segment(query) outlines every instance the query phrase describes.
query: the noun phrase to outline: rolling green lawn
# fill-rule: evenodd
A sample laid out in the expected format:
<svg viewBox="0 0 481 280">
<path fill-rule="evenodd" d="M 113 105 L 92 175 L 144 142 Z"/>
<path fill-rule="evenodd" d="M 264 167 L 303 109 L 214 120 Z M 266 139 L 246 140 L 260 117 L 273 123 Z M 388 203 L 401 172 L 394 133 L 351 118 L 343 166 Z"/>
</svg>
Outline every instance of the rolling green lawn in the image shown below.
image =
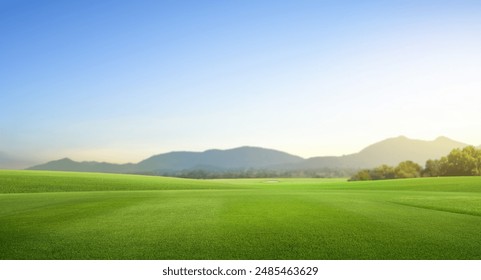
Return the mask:
<svg viewBox="0 0 481 280">
<path fill-rule="evenodd" d="M 228 180 L 194 180 L 131 175 L 30 171 L 0 171 L 0 259 L 481 259 L 481 177 L 428 178 L 362 182 L 348 182 L 344 179 L 250 179 Z"/>
</svg>

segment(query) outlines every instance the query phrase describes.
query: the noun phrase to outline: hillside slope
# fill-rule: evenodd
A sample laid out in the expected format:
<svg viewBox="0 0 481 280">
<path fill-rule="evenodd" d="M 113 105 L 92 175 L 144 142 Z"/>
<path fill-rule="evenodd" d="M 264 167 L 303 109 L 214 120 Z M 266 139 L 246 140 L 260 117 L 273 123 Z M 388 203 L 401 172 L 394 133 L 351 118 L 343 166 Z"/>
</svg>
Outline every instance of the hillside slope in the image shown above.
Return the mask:
<svg viewBox="0 0 481 280">
<path fill-rule="evenodd" d="M 314 157 L 306 159 L 280 151 L 256 147 L 242 147 L 225 150 L 219 150 L 215 149 L 202 152 L 172 152 L 156 155 L 135 164 L 131 163 L 125 164 L 114 164 L 103 162 L 77 162 L 66 158 L 31 167 L 27 169 L 36 170 L 77 171 L 88 172 L 127 173 L 151 173 L 162 174 L 185 170 L 202 170 L 220 172 L 228 170 L 262 169 L 279 170 L 300 170 L 335 169 L 347 169 L 370 168 L 383 164 L 396 165 L 402 161 L 411 160 L 422 165 L 429 159 L 436 159 L 446 155 L 453 149 L 466 147 L 468 145 L 445 137 L 439 137 L 431 141 L 411 139 L 403 136 L 394 137 L 373 144 L 354 154 L 342 156 Z"/>
<path fill-rule="evenodd" d="M 429 159 L 436 159 L 446 155 L 453 149 L 466 147 L 468 145 L 445 137 L 439 137 L 432 141 L 426 141 L 422 140 L 410 139 L 404 136 L 391 138 L 378 142 L 367 147 L 357 153 L 339 157 L 319 157 L 309 158 L 297 167 L 311 169 L 326 167 L 363 168 L 369 168 L 383 164 L 396 165 L 402 161 L 411 160 L 422 165 Z"/>
<path fill-rule="evenodd" d="M 303 158 L 279 151 L 269 149 L 254 147 L 241 147 L 227 150 L 209 150 L 202 152 L 172 152 L 153 156 L 136 164 L 117 164 L 93 162 L 77 162 L 66 158 L 27 168 L 31 170 L 46 170 L 69 171 L 121 173 L 143 173 L 165 171 L 169 172 L 174 171 L 194 169 L 213 170 L 248 169 L 249 168 L 267 168 L 273 166 L 292 164 L 302 162 Z"/>
<path fill-rule="evenodd" d="M 227 150 L 208 150 L 204 152 L 175 152 L 157 155 L 138 163 L 137 166 L 138 170 L 178 170 L 198 168 L 207 169 L 233 169 L 256 168 L 263 168 L 278 165 L 298 163 L 304 160 L 300 157 L 283 152 L 269 149 L 254 147 L 240 147 Z"/>
</svg>

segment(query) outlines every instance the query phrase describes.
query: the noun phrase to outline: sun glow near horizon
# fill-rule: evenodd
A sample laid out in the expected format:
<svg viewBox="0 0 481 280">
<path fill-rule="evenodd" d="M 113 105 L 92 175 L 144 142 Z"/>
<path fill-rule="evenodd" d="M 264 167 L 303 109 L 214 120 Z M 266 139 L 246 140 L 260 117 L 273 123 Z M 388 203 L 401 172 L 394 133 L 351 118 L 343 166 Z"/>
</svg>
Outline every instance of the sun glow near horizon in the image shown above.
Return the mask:
<svg viewBox="0 0 481 280">
<path fill-rule="evenodd" d="M 91 6 L 80 3 L 29 5 L 20 3 L 0 4 L 0 25 L 5 43 L 0 44 L 0 74 L 4 78 L 0 86 L 4 107 L 0 112 L 1 151 L 41 161 L 69 156 L 81 160 L 136 162 L 151 155 L 176 150 L 202 151 L 213 148 L 225 149 L 248 145 L 277 149 L 303 157 L 350 154 L 380 140 L 401 135 L 430 141 L 441 135 L 473 145 L 481 144 L 480 126 L 481 82 L 481 4 L 463 1 L 454 3 L 425 1 L 395 3 L 357 2 L 268 1 L 212 4 L 203 2 L 155 3 L 140 1 L 135 3 L 102 1 Z"/>
</svg>

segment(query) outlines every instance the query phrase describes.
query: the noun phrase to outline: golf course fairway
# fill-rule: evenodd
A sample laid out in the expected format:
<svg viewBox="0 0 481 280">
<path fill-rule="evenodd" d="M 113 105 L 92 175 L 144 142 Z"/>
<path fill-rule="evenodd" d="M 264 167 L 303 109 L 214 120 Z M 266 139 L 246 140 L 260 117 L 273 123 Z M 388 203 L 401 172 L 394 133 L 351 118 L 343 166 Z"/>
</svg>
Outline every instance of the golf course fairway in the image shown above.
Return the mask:
<svg viewBox="0 0 481 280">
<path fill-rule="evenodd" d="M 407 179 L 376 181 L 349 182 L 345 179 L 252 179 L 197 180 L 136 175 L 35 171 L 0 171 L 0 259 L 255 259 L 481 259 L 481 177 L 452 177 Z"/>
</svg>

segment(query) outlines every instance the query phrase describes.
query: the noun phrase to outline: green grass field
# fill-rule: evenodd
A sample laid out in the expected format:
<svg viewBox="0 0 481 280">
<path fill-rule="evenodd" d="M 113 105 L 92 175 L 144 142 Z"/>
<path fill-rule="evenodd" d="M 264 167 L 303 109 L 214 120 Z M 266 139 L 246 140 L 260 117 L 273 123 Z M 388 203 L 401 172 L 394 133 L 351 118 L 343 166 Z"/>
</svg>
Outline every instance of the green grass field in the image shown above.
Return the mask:
<svg viewBox="0 0 481 280">
<path fill-rule="evenodd" d="M 431 178 L 361 182 L 348 182 L 344 179 L 279 179 L 195 180 L 129 175 L 30 171 L 0 171 L 0 259 L 481 259 L 481 177 Z"/>
</svg>

